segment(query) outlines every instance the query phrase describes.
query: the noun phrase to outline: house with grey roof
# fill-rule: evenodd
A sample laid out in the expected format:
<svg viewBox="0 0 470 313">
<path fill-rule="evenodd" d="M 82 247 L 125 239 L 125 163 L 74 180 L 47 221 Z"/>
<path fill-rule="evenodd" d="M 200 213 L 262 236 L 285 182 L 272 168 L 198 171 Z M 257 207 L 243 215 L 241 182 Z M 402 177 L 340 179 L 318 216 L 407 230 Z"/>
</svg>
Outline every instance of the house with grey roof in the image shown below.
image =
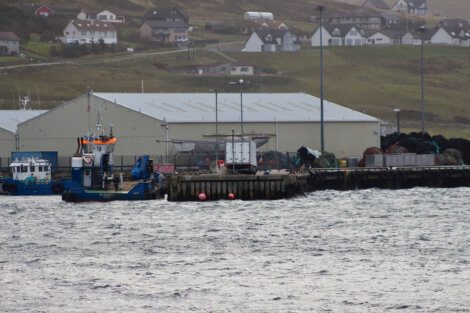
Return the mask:
<svg viewBox="0 0 470 313">
<path fill-rule="evenodd" d="M 366 44 L 365 32 L 356 25 L 338 24 L 327 24 L 322 26 L 322 42 L 324 46 L 361 46 Z M 320 28 L 316 29 L 311 37 L 311 46 L 316 47 L 320 46 Z"/>
<path fill-rule="evenodd" d="M 384 10 L 390 10 L 390 8 L 387 3 L 383 0 L 366 0 L 363 4 L 362 6 L 373 9 Z"/>
<path fill-rule="evenodd" d="M 421 35 L 415 32 L 410 31 L 403 29 L 393 30 L 395 29 L 385 29 L 380 31 L 367 33 L 366 35 L 367 41 L 367 45 L 421 45 Z"/>
<path fill-rule="evenodd" d="M 0 55 L 15 55 L 19 54 L 20 50 L 20 41 L 19 37 L 14 33 L 12 32 L 0 32 Z"/>
<path fill-rule="evenodd" d="M 422 16 L 427 15 L 428 11 L 427 2 L 426 0 L 398 0 L 392 8 L 392 10 L 404 13 L 407 13 L 411 15 Z"/>
<path fill-rule="evenodd" d="M 71 43 L 86 44 L 103 43 L 107 45 L 117 44 L 117 30 L 113 23 L 109 23 L 105 21 L 71 20 L 63 30 L 63 37 L 60 38 L 63 43 Z"/>
<path fill-rule="evenodd" d="M 286 29 L 256 29 L 251 35 L 246 42 L 243 50 L 241 51 L 248 52 L 273 52 L 288 51 L 292 52 L 300 50 L 300 43 L 296 35 L 292 33 Z"/>
<path fill-rule="evenodd" d="M 470 47 L 470 25 L 468 21 L 459 19 L 445 19 L 440 21 L 438 25 L 433 29 L 429 36 L 429 40 L 431 44 L 452 45 Z"/>
<path fill-rule="evenodd" d="M 187 24 L 189 24 L 189 17 L 184 14 L 181 10 L 176 7 L 163 7 L 161 8 L 154 8 L 147 11 L 144 15 L 144 20 L 149 21 L 147 20 L 169 21 L 167 22 L 174 21 L 172 22 L 182 21 L 186 23 Z"/>
<path fill-rule="evenodd" d="M 402 24 L 403 20 L 398 14 L 386 12 L 381 12 L 383 13 L 380 13 L 382 27 L 380 28 L 401 28 L 403 23 Z"/>
<path fill-rule="evenodd" d="M 140 38 L 149 41 L 167 44 L 179 44 L 188 42 L 189 38 L 189 18 L 181 12 L 178 8 L 171 7 L 169 8 L 155 8 L 146 12 L 144 16 L 144 21 L 139 30 Z"/>
<path fill-rule="evenodd" d="M 364 8 L 360 8 L 352 11 L 344 12 L 338 12 L 326 13 L 324 20 L 326 24 L 332 24 L 355 25 L 361 29 L 365 31 L 373 31 L 380 30 L 382 25 L 382 21 L 380 13 L 375 12 Z"/>
</svg>

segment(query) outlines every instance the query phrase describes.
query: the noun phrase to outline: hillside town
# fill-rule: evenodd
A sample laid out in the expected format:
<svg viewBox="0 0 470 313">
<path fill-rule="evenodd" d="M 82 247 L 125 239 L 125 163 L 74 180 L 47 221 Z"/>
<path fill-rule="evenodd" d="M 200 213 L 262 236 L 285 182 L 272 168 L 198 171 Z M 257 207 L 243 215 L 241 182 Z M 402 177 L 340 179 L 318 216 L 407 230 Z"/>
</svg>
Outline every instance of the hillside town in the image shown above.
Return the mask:
<svg viewBox="0 0 470 313">
<path fill-rule="evenodd" d="M 93 0 L 1 0 L 0 13 L 0 311 L 12 313 L 49 312 L 427 312 L 470 312 L 470 234 L 470 187 L 470 0 Z"/>
<path fill-rule="evenodd" d="M 422 40 L 426 44 L 470 47 L 470 23 L 465 19 L 442 19 L 432 25 L 422 19 L 428 15 L 427 0 L 399 0 L 392 7 L 382 0 L 368 0 L 354 10 L 342 11 L 326 11 L 322 18 L 323 46 L 400 45 L 420 45 Z M 289 27 L 289 23 L 277 18 L 270 12 L 245 12 L 237 22 L 222 22 L 215 20 L 207 20 L 206 31 L 219 33 L 230 32 L 248 35 L 241 50 L 247 52 L 295 52 L 305 48 L 304 43 L 308 42 L 310 47 L 319 47 L 319 13 L 314 11 L 309 20 L 313 24 L 310 32 Z M 64 14 L 48 5 L 32 5 L 28 10 L 26 5 L 19 8 L 25 14 L 33 14 L 46 20 L 60 16 L 63 25 L 61 29 L 56 28 L 53 36 L 48 36 L 52 41 L 61 42 L 66 45 L 86 45 L 101 44 L 111 46 L 121 46 L 122 30 L 127 24 L 126 17 L 115 12 L 110 8 L 103 8 L 99 10 L 82 9 L 75 12 L 72 18 L 67 19 L 70 13 Z M 133 46 L 132 42 L 137 40 L 158 46 L 164 45 L 185 46 L 193 42 L 190 35 L 192 28 L 189 16 L 176 7 L 155 7 L 143 13 L 138 24 L 137 37 L 126 39 L 126 46 Z M 21 53 L 21 46 L 24 41 L 14 30 L 16 29 L 0 29 L 0 54 L 5 55 L 16 55 Z M 426 28 L 426 33 L 419 33 L 418 26 L 424 24 Z M 55 46 L 52 50 L 57 53 Z"/>
</svg>

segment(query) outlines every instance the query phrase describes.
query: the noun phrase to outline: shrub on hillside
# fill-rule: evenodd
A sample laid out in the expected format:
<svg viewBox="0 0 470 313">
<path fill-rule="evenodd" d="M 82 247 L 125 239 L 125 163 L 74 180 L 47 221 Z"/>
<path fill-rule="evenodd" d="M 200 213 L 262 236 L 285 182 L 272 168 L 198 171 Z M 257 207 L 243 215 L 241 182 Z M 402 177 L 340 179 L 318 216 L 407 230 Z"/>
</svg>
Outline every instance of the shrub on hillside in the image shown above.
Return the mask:
<svg viewBox="0 0 470 313">
<path fill-rule="evenodd" d="M 99 43 L 87 44 L 80 44 L 77 42 L 69 44 L 61 44 L 59 48 L 52 46 L 50 50 L 50 55 L 54 57 L 71 58 L 75 58 L 91 54 L 98 54 L 108 52 L 114 52 L 118 51 L 118 47 L 115 45 L 106 45 L 101 39 Z M 119 49 L 120 50 L 124 49 L 121 46 Z"/>
</svg>

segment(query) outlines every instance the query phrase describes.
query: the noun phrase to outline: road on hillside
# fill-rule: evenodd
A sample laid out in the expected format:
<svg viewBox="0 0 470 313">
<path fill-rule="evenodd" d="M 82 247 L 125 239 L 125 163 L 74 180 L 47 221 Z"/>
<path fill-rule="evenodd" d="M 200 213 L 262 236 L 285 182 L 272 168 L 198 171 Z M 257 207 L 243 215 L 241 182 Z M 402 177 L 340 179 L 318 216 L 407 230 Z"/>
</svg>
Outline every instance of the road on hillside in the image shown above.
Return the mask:
<svg viewBox="0 0 470 313">
<path fill-rule="evenodd" d="M 101 63 L 106 62 L 114 62 L 123 61 L 135 58 L 143 57 L 147 57 L 157 55 L 161 55 L 179 53 L 186 53 L 188 50 L 185 48 L 171 50 L 147 52 L 132 53 L 121 55 L 104 57 L 100 57 L 85 59 L 81 59 L 71 61 L 69 60 L 65 60 L 53 62 L 35 63 L 15 65 L 0 66 L 0 70 L 17 69 L 23 68 L 40 67 L 49 66 L 77 64 L 81 65 Z M 229 44 L 238 44 L 238 42 L 233 43 L 226 43 L 212 44 L 204 48 L 210 51 L 218 54 L 234 62 L 234 60 L 221 52 L 219 48 L 225 46 Z"/>
</svg>

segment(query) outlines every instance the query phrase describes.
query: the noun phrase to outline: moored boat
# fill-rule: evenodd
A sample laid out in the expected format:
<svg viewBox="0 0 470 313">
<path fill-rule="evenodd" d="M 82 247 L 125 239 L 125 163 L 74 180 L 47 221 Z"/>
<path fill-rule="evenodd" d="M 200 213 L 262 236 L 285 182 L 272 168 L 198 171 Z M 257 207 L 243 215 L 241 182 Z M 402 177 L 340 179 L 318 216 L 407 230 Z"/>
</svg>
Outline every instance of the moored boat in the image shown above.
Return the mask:
<svg viewBox="0 0 470 313">
<path fill-rule="evenodd" d="M 3 192 L 9 195 L 60 195 L 63 191 L 63 181 L 52 179 L 51 169 L 51 165 L 48 160 L 36 158 L 26 158 L 24 159 L 17 159 L 10 163 L 11 178 L 1 178 L 0 181 L 1 187 Z"/>
<path fill-rule="evenodd" d="M 127 200 L 147 200 L 156 199 L 163 196 L 163 190 L 161 181 L 158 175 L 153 173 L 151 160 L 147 157 L 141 157 L 138 161 L 141 170 L 134 181 L 124 182 L 122 172 L 119 176 L 114 173 L 113 153 L 117 138 L 113 135 L 111 130 L 110 135 L 99 134 L 100 130 L 98 126 L 98 135 L 85 136 L 78 139 L 79 146 L 76 156 L 72 157 L 72 180 L 64 182 L 64 191 L 62 195 L 62 200 L 70 202 L 104 201 Z"/>
</svg>

